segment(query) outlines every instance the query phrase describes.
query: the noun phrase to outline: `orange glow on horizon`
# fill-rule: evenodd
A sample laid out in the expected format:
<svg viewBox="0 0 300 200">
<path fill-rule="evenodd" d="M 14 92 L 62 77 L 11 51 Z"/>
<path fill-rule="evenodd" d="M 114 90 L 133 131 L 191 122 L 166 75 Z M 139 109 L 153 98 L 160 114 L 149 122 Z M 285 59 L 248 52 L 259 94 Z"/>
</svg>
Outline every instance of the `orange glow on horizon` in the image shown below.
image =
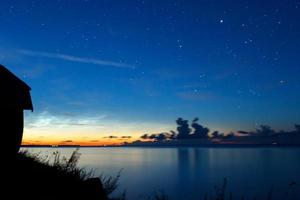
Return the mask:
<svg viewBox="0 0 300 200">
<path fill-rule="evenodd" d="M 104 138 L 105 139 L 93 140 L 67 140 L 63 141 L 55 139 L 50 140 L 52 139 L 38 140 L 40 141 L 35 140 L 25 139 L 22 141 L 22 145 L 42 145 L 40 146 L 47 145 L 70 145 L 89 146 L 100 146 L 117 145 L 121 145 L 125 143 L 126 142 L 132 142 L 136 140 L 137 140 L 137 138 L 133 138 L 127 139 L 118 138 L 114 139 Z"/>
<path fill-rule="evenodd" d="M 44 126 L 36 127 L 25 127 L 24 132 L 23 138 L 22 145 L 46 145 L 44 146 L 53 145 L 53 146 L 60 145 L 69 145 L 92 146 L 122 145 L 126 142 L 130 143 L 137 140 L 141 140 L 140 136 L 146 133 L 159 133 L 164 131 L 170 129 L 170 127 L 160 124 L 125 124 L 121 126 L 115 126 L 110 124 L 106 126 L 110 128 L 98 128 L 87 126 L 78 127 L 74 128 L 73 126 L 62 126 L 64 127 L 50 125 L 45 127 Z"/>
<path fill-rule="evenodd" d="M 72 138 L 63 140 L 59 138 L 40 138 L 40 140 L 33 138 L 24 138 L 22 142 L 22 145 L 38 145 L 42 146 L 44 145 L 46 146 L 51 145 L 49 146 L 56 145 L 70 145 L 89 146 L 98 146 L 117 145 L 121 145 L 127 142 L 129 143 L 139 139 L 140 138 L 134 137 L 136 138 L 107 138 L 95 139 L 91 138 L 81 139 L 76 139 Z"/>
</svg>

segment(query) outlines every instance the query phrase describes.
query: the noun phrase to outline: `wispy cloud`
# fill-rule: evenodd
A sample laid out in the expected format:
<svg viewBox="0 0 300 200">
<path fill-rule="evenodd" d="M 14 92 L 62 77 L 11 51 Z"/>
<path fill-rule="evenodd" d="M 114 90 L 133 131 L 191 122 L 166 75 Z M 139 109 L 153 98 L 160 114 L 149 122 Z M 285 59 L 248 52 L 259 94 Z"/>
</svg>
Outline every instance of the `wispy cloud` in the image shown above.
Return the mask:
<svg viewBox="0 0 300 200">
<path fill-rule="evenodd" d="M 112 136 L 107 136 L 101 138 L 111 139 L 115 139 L 119 137 L 118 136 L 110 135 Z"/>
<path fill-rule="evenodd" d="M 133 136 L 123 136 L 120 138 L 128 139 L 132 137 Z"/>
<path fill-rule="evenodd" d="M 60 142 L 64 143 L 72 143 L 74 141 L 72 140 L 65 140 Z"/>
<path fill-rule="evenodd" d="M 50 113 L 46 111 L 37 114 L 33 117 L 27 118 L 26 121 L 26 128 L 42 128 L 61 127 L 59 128 L 66 127 L 72 127 L 77 126 L 90 127 L 92 126 L 103 127 L 100 123 L 102 119 L 106 118 L 106 115 L 101 115 L 90 117 L 83 117 L 67 114 L 69 115 L 55 115 Z"/>
<path fill-rule="evenodd" d="M 132 69 L 136 67 L 133 65 L 123 63 L 114 61 L 110 61 L 98 59 L 82 57 L 79 57 L 65 54 L 57 53 L 41 52 L 33 51 L 25 49 L 18 49 L 17 52 L 23 55 L 35 57 L 40 57 L 58 59 L 73 62 L 84 63 L 96 65 L 107 66 L 123 68 L 130 68 Z"/>
</svg>

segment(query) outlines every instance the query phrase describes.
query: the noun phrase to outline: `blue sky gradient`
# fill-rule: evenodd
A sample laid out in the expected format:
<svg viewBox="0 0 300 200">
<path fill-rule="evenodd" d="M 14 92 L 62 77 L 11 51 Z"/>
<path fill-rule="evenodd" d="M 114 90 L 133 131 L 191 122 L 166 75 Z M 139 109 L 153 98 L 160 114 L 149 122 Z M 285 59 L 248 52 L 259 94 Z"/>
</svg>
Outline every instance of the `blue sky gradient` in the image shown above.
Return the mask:
<svg viewBox="0 0 300 200">
<path fill-rule="evenodd" d="M 182 117 L 190 120 L 198 116 L 201 123 L 213 130 L 225 131 L 252 130 L 261 124 L 268 124 L 277 129 L 291 129 L 300 119 L 300 56 L 300 1 L 221 1 L 217 0 L 207 1 L 89 1 L 62 1 L 30 1 L 12 0 L 0 2 L 1 11 L 0 18 L 1 29 L 0 38 L 0 62 L 26 81 L 32 88 L 32 96 L 35 109 L 34 113 L 26 113 L 26 128 L 25 137 L 30 139 L 44 137 L 43 127 L 47 127 L 47 135 L 61 140 L 74 138 L 74 131 L 77 138 L 98 139 L 112 134 L 137 136 L 147 133 L 176 129 L 175 118 Z"/>
</svg>

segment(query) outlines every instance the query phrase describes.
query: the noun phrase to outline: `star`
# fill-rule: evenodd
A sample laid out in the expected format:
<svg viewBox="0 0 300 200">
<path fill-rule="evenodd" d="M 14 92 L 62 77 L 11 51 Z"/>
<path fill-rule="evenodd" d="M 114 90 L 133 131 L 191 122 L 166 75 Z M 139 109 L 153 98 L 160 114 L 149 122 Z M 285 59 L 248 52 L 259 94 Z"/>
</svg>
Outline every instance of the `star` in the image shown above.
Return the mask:
<svg viewBox="0 0 300 200">
<path fill-rule="evenodd" d="M 178 39 L 177 42 L 178 46 L 180 49 L 184 47 L 183 46 L 182 41 Z"/>
<path fill-rule="evenodd" d="M 281 80 L 278 82 L 282 85 L 287 83 L 287 81 L 285 80 Z"/>
</svg>

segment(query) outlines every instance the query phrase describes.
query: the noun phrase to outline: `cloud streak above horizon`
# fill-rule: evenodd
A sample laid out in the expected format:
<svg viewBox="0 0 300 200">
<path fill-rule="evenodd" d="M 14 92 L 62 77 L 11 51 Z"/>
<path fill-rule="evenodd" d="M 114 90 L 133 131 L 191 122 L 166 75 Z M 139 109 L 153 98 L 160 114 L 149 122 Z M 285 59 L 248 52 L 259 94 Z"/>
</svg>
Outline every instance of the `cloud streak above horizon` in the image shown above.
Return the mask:
<svg viewBox="0 0 300 200">
<path fill-rule="evenodd" d="M 73 62 L 91 64 L 95 65 L 108 66 L 122 68 L 126 68 L 133 69 L 136 67 L 133 65 L 127 64 L 119 62 L 111 61 L 104 60 L 91 58 L 83 57 L 79 57 L 65 54 L 57 53 L 41 52 L 33 51 L 26 49 L 18 49 L 17 52 L 23 55 L 27 56 L 38 57 L 42 57 L 47 58 L 58 59 Z"/>
<path fill-rule="evenodd" d="M 68 115 L 64 114 L 58 115 L 52 114 L 46 111 L 43 111 L 43 112 L 35 114 L 35 116 L 31 116 L 27 118 L 25 127 L 30 129 L 35 128 L 49 128 L 53 127 L 58 128 L 66 128 L 66 127 L 70 128 L 73 126 L 77 126 L 77 129 L 79 126 L 84 127 L 93 127 L 104 128 L 104 126 L 100 124 L 100 121 L 107 117 L 106 115 L 88 116 L 85 117 L 67 114 Z"/>
</svg>

